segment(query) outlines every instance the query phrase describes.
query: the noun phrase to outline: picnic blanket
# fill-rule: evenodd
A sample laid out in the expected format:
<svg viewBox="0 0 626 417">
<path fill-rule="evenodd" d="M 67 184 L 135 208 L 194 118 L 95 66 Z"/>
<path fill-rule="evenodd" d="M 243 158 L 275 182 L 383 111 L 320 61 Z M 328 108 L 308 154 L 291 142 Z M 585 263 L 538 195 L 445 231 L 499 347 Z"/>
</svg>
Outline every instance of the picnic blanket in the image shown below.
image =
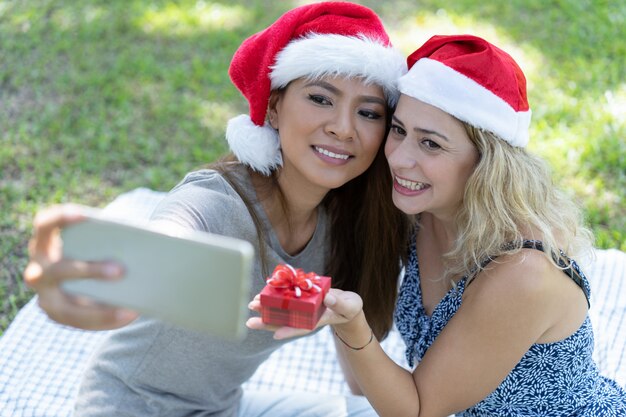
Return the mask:
<svg viewBox="0 0 626 417">
<path fill-rule="evenodd" d="M 20 311 L 0 340 L 0 416 L 25 417 L 62 417 L 71 416 L 80 378 L 88 359 L 108 332 L 84 331 L 60 325 L 50 320 L 38 306 L 36 296 Z M 626 387 L 626 253 L 615 250 L 598 250 L 595 259 L 583 266 L 592 284 L 592 305 L 590 313 L 596 336 L 594 356 L 603 374 L 618 381 L 620 385 Z M 245 385 L 246 390 L 285 391 L 304 386 L 311 392 L 328 393 L 348 393 L 349 389 L 343 378 L 336 356 L 331 333 L 326 328 L 314 335 L 288 343 L 272 354 Z M 121 195 L 105 208 L 109 215 L 139 222 L 145 222 L 165 193 L 142 188 Z M 404 357 L 404 343 L 394 328 L 382 345 L 389 356 L 402 366 L 407 367 Z"/>
</svg>

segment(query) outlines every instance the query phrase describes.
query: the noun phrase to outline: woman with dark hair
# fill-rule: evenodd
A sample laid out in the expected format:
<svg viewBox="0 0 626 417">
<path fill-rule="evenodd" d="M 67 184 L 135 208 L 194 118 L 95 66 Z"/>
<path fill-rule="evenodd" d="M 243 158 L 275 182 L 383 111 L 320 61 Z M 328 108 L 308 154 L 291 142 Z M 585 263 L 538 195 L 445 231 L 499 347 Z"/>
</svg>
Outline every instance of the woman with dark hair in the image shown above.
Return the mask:
<svg viewBox="0 0 626 417">
<path fill-rule="evenodd" d="M 381 21 L 370 9 L 346 2 L 327 2 L 298 7 L 288 12 L 266 29 L 245 40 L 232 58 L 230 77 L 249 102 L 250 114 L 231 119 L 225 132 L 233 155 L 207 169 L 188 174 L 156 209 L 151 221 L 154 226 L 190 228 L 244 239 L 255 245 L 256 257 L 253 268 L 253 294 L 261 290 L 270 271 L 280 262 L 333 277 L 334 286 L 363 295 L 376 335 L 382 339 L 390 328 L 403 247 L 401 236 L 409 226 L 388 197 L 391 183 L 382 148 L 390 112 L 397 99 L 396 80 L 407 68 L 401 55 L 392 48 Z M 251 332 L 240 344 L 203 335 L 151 318 L 141 317 L 110 335 L 88 366 L 78 398 L 75 416 L 123 415 L 178 416 L 253 416 L 268 415 L 337 416 L 376 415 L 363 397 L 318 397 L 307 394 L 242 393 L 241 385 L 281 343 L 267 333 Z M 117 328 L 135 317 L 124 311 L 80 303 L 62 291 L 58 282 L 80 276 L 103 276 L 118 269 L 110 264 L 77 262 L 60 257 L 60 242 L 54 238 L 57 229 L 82 218 L 75 208 L 65 206 L 49 209 L 37 217 L 30 262 L 25 272 L 25 281 L 38 291 L 41 306 L 57 321 L 83 328 Z"/>
</svg>

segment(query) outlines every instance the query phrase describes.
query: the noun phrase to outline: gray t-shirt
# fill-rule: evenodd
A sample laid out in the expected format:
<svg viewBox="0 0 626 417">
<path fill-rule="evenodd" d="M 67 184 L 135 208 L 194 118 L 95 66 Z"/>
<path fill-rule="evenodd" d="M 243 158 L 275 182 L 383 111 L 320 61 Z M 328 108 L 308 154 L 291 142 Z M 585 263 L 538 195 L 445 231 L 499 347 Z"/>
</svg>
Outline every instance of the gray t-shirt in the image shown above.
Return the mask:
<svg viewBox="0 0 626 417">
<path fill-rule="evenodd" d="M 270 331 L 250 331 L 242 342 L 227 341 L 191 331 L 154 319 L 144 317 L 108 336 L 95 356 L 91 360 L 82 382 L 77 401 L 75 416 L 235 416 L 242 391 L 240 387 L 266 358 L 284 342 L 274 340 Z M 250 299 L 264 287 L 264 278 L 258 253 L 257 233 L 248 210 L 237 193 L 219 173 L 211 170 L 203 170 L 188 174 L 184 180 L 169 193 L 153 215 L 153 219 L 159 221 L 167 220 L 183 226 L 247 240 L 255 246 L 257 255 L 253 267 L 253 282 Z M 322 209 L 319 209 L 317 228 L 305 249 L 295 256 L 290 256 L 282 249 L 256 196 L 246 169 L 236 164 L 235 176 L 243 192 L 252 202 L 264 226 L 267 238 L 265 244 L 270 272 L 278 263 L 285 262 L 308 271 L 324 272 L 325 261 L 328 254 L 327 219 Z"/>
</svg>

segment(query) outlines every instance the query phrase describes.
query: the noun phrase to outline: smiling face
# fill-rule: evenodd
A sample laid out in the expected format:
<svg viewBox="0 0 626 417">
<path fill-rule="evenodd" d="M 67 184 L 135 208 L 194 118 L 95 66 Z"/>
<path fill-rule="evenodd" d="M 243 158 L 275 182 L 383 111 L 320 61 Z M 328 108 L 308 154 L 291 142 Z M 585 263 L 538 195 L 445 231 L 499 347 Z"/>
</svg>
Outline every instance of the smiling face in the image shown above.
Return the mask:
<svg viewBox="0 0 626 417">
<path fill-rule="evenodd" d="M 358 78 L 326 77 L 318 80 L 296 79 L 281 93 L 274 93 L 270 101 L 269 117 L 271 125 L 279 131 L 283 161 L 279 181 L 287 181 L 295 187 L 311 192 L 313 188 L 325 193 L 332 189 L 337 188 L 361 174 L 370 166 L 384 138 L 387 105 L 382 88 L 376 85 L 366 85 Z"/>
<path fill-rule="evenodd" d="M 441 110 L 435 107 L 402 94 L 392 120 L 391 127 L 385 147 L 385 151 L 394 180 L 393 195 L 394 204 L 405 213 L 414 214 L 429 212 L 441 219 L 452 220 L 462 201 L 467 180 L 473 171 L 478 159 L 478 152 L 468 136 L 464 126 L 460 121 Z"/>
</svg>

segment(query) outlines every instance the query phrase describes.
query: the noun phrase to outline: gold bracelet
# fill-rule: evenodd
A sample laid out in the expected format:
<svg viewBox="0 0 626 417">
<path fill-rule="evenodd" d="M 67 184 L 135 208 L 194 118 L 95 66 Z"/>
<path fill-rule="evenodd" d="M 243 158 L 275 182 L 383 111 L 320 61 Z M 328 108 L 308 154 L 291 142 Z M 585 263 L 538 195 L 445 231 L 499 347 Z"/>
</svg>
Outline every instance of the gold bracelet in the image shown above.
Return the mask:
<svg viewBox="0 0 626 417">
<path fill-rule="evenodd" d="M 374 337 L 373 330 L 370 328 L 371 333 L 369 341 L 367 343 L 360 347 L 354 347 L 350 345 L 344 340 L 340 337 L 336 330 L 334 332 L 335 336 L 346 346 L 351 349 L 355 351 L 358 351 L 363 349 L 366 347 L 373 341 Z"/>
</svg>

